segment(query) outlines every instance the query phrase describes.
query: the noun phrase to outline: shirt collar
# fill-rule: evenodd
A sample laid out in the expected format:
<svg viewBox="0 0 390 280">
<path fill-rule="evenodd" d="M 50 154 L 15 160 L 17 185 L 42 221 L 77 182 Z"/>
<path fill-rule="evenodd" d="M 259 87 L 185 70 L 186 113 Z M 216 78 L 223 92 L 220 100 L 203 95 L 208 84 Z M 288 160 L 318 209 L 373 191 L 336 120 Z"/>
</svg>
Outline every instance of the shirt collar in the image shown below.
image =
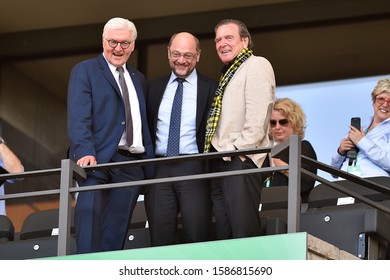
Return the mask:
<svg viewBox="0 0 390 280">
<path fill-rule="evenodd" d="M 104 55 L 104 54 L 103 52 L 103 57 L 104 57 L 112 73 L 119 73 L 115 70 L 119 67 L 117 67 L 113 65 L 108 61 Z M 123 66 L 122 64 L 123 70 L 124 68 L 124 72 L 125 74 L 127 70 L 126 65 L 125 63 Z"/>
<path fill-rule="evenodd" d="M 186 82 L 190 83 L 188 84 L 196 85 L 197 77 L 197 72 L 195 68 L 190 75 L 185 78 Z M 172 71 L 169 81 L 168 80 L 168 84 L 169 84 L 173 83 L 177 77 Z"/>
</svg>

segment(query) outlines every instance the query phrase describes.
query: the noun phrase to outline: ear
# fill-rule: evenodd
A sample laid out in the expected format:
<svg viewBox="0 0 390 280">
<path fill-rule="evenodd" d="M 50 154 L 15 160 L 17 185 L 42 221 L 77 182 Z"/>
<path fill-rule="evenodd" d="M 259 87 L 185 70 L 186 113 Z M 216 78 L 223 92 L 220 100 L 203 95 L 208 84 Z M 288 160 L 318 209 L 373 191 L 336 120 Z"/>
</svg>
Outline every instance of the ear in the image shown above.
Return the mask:
<svg viewBox="0 0 390 280">
<path fill-rule="evenodd" d="M 132 53 L 134 51 L 135 47 L 135 41 L 131 44 L 132 49 Z"/>
<path fill-rule="evenodd" d="M 244 47 L 247 48 L 249 44 L 249 38 L 248 37 L 244 37 L 243 39 L 242 37 L 243 44 L 244 42 Z"/>
</svg>

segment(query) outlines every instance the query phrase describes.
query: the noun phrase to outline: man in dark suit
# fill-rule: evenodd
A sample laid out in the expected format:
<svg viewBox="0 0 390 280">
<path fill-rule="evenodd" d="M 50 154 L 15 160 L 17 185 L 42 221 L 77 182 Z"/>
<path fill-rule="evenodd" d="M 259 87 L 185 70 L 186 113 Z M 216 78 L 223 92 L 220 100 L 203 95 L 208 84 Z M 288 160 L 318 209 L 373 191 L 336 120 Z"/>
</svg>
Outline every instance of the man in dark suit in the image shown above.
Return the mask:
<svg viewBox="0 0 390 280">
<path fill-rule="evenodd" d="M 106 23 L 102 35 L 103 54 L 96 58 L 84 61 L 76 65 L 71 72 L 68 90 L 68 135 L 71 143 L 70 150 L 70 158 L 82 166 L 135 160 L 154 157 L 153 148 L 147 123 L 145 102 L 146 80 L 143 74 L 127 65 L 127 61 L 134 49 L 137 32 L 133 23 L 123 18 L 113 18 Z M 75 209 L 75 221 L 76 237 L 78 253 L 83 253 L 115 250 L 122 249 L 132 213 L 140 192 L 141 186 L 132 186 L 79 193 Z M 151 175 L 151 171 L 139 166 L 89 171 L 86 179 L 78 182 L 80 187 L 91 185 L 114 183 L 142 180 Z M 130 109 L 126 109 L 126 103 L 130 105 Z"/>
<path fill-rule="evenodd" d="M 161 157 L 194 154 L 201 152 L 204 145 L 206 123 L 208 112 L 216 87 L 216 83 L 197 72 L 195 67 L 200 58 L 200 48 L 198 39 L 187 32 L 183 32 L 173 35 L 168 45 L 168 59 L 172 72 L 164 77 L 151 82 L 148 90 L 147 103 L 148 119 L 156 156 Z M 205 241 L 210 239 L 211 207 L 209 190 L 205 180 L 194 180 L 152 185 L 145 196 L 145 200 L 151 236 L 151 241 L 153 246 L 174 244 L 177 232 L 178 220 L 178 215 L 180 212 L 183 229 L 183 243 Z M 177 163 L 160 164 L 155 166 L 155 178 L 200 174 L 204 173 L 204 167 L 202 161 L 186 161 Z M 180 141 L 177 146 L 177 152 L 170 152 L 171 128 L 175 125 L 170 121 L 174 111 L 179 105 L 175 105 L 174 96 L 181 85 L 182 87 L 182 104 L 180 120 Z"/>
</svg>

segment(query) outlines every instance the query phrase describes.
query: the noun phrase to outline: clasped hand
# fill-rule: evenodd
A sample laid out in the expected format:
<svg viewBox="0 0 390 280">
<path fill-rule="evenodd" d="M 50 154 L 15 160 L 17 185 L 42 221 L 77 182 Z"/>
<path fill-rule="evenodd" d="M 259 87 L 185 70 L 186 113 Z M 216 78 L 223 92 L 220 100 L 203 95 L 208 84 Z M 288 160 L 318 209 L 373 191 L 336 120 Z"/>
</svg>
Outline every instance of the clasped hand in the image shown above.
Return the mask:
<svg viewBox="0 0 390 280">
<path fill-rule="evenodd" d="M 356 146 L 359 141 L 364 137 L 364 132 L 362 129 L 358 130 L 358 129 L 352 126 L 350 126 L 350 130 L 347 138 L 343 138 L 340 143 L 340 145 L 338 149 L 338 153 L 341 155 L 345 155 L 349 150 Z"/>
</svg>

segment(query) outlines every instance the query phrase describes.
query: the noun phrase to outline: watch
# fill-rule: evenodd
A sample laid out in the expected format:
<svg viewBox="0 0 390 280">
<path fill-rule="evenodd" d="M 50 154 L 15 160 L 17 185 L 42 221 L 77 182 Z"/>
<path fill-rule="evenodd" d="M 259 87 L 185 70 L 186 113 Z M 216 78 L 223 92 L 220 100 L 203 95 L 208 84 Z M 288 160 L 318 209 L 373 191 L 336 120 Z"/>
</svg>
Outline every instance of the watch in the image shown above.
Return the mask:
<svg viewBox="0 0 390 280">
<path fill-rule="evenodd" d="M 0 144 L 5 144 L 6 142 L 4 138 L 0 136 Z"/>
</svg>

